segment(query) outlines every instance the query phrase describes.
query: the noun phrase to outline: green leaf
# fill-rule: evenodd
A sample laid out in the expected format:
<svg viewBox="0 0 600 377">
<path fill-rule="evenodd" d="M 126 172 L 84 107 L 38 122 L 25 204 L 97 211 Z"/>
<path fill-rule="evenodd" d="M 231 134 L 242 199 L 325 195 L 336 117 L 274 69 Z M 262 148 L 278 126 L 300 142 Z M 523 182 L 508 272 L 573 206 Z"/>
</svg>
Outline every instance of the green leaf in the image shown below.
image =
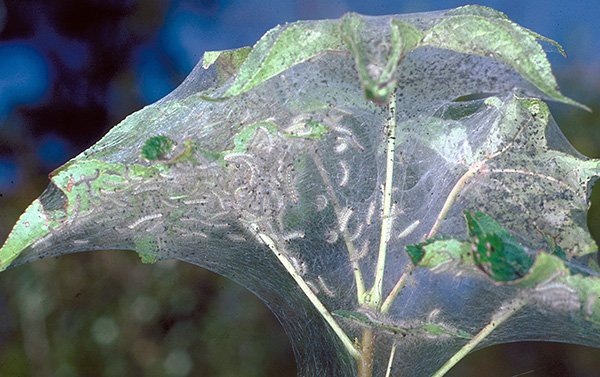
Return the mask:
<svg viewBox="0 0 600 377">
<path fill-rule="evenodd" d="M 299 122 L 295 122 L 289 127 L 284 131 L 284 134 L 290 137 L 310 139 L 323 140 L 325 135 L 329 133 L 329 128 L 325 125 L 319 122 L 308 119 L 301 119 Z"/>
<path fill-rule="evenodd" d="M 490 215 L 477 211 L 473 212 L 465 210 L 463 213 L 466 220 L 468 232 L 470 237 L 476 237 L 483 236 L 486 234 L 492 233 L 497 234 L 504 239 L 513 239 L 506 229 L 504 228 L 495 220 Z"/>
<path fill-rule="evenodd" d="M 471 15 L 480 16 L 491 19 L 495 18 L 506 21 L 511 22 L 507 16 L 503 13 L 488 7 L 475 5 L 468 5 L 466 6 L 460 7 L 449 11 L 444 14 L 447 15 Z M 538 40 L 542 40 L 550 43 L 559 50 L 562 55 L 566 57 L 566 53 L 560 44 L 548 38 L 542 36 L 526 28 L 525 31 L 532 35 Z"/>
<path fill-rule="evenodd" d="M 497 282 L 508 282 L 516 280 L 525 276 L 533 263 L 532 259 L 521 246 L 503 238 L 499 234 L 493 233 L 489 233 L 476 236 L 473 241 L 475 248 L 473 255 L 475 265 L 493 280 Z"/>
<path fill-rule="evenodd" d="M 548 244 L 549 251 L 551 255 L 554 255 L 565 261 L 567 261 L 567 256 L 565 252 L 558 244 L 555 239 L 555 238 L 548 234 L 544 233 L 542 233 L 545 239 Z"/>
<path fill-rule="evenodd" d="M 487 18 L 494 19 L 508 20 L 508 17 L 503 13 L 492 8 L 484 6 L 476 5 L 468 5 L 449 10 L 443 13 L 447 16 L 466 15 L 472 15 L 479 16 Z"/>
<path fill-rule="evenodd" d="M 239 69 L 239 73 L 231 86 L 224 95 L 228 97 L 240 95 L 261 83 L 295 65 L 301 63 L 326 51 L 343 50 L 343 45 L 336 29 L 336 25 L 334 21 L 325 20 L 317 22 L 299 22 L 272 29 L 259 40 Z"/>
<path fill-rule="evenodd" d="M 261 128 L 265 129 L 267 133 L 271 135 L 275 135 L 279 128 L 275 124 L 268 122 L 257 122 L 259 123 L 254 123 L 244 128 L 238 133 L 234 136 L 234 146 L 233 152 L 244 152 L 248 149 L 248 144 L 253 140 L 256 134 L 257 130 L 261 129 Z"/>
<path fill-rule="evenodd" d="M 167 155 L 171 153 L 177 144 L 171 139 L 165 135 L 160 135 L 153 137 L 149 138 L 144 144 L 141 149 L 141 158 L 145 160 L 155 161 L 158 160 L 165 160 Z"/>
<path fill-rule="evenodd" d="M 57 222 L 50 221 L 48 215 L 44 210 L 39 199 L 36 199 L 25 211 L 21 216 L 15 225 L 9 236 L 0 250 L 0 269 L 4 270 L 9 267 L 14 260 L 25 250 L 43 237 L 50 233 L 54 229 L 58 227 Z"/>
<path fill-rule="evenodd" d="M 483 271 L 496 282 L 509 282 L 520 278 L 528 272 L 533 262 L 533 258 L 528 254 L 520 243 L 504 228 L 488 215 L 480 212 L 463 211 L 466 219 L 469 236 L 473 238 L 474 250 L 473 254 L 475 265 Z"/>
<path fill-rule="evenodd" d="M 544 252 L 540 252 L 536 255 L 535 259 L 528 272 L 522 279 L 514 282 L 515 286 L 534 288 L 541 283 L 549 281 L 552 277 L 561 276 L 567 276 L 569 270 L 564 261 L 557 257 Z"/>
<path fill-rule="evenodd" d="M 470 261 L 471 243 L 453 239 L 430 239 L 422 243 L 406 246 L 406 250 L 413 264 L 417 267 L 434 267 L 455 261 Z"/>
</svg>

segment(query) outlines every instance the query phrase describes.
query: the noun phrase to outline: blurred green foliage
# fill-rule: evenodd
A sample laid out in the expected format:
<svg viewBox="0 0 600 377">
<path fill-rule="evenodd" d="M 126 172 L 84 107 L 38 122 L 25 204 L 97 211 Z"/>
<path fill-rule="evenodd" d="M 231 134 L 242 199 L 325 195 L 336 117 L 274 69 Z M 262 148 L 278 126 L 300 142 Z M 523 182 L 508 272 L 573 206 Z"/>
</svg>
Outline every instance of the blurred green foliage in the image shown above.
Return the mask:
<svg viewBox="0 0 600 377">
<path fill-rule="evenodd" d="M 172 261 L 160 262 L 150 266 L 141 264 L 135 253 L 100 251 L 41 261 L 8 271 L 1 280 L 0 287 L 7 306 L 1 328 L 0 376 L 87 376 L 91 377 L 146 376 L 184 377 L 189 376 L 290 376 L 296 374 L 289 344 L 277 321 L 264 304 L 243 288 L 213 273 L 184 263 Z"/>
</svg>

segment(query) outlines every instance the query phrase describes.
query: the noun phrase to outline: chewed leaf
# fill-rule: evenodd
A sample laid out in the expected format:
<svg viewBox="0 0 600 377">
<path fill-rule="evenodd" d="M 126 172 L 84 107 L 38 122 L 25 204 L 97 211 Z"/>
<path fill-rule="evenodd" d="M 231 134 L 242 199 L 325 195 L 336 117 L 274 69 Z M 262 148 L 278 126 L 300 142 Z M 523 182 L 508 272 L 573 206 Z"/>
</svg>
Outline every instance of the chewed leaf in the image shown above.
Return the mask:
<svg viewBox="0 0 600 377">
<path fill-rule="evenodd" d="M 40 249 L 51 247 L 52 243 L 61 244 L 57 240 L 70 245 L 74 250 L 81 248 L 85 249 L 94 246 L 88 236 L 82 234 L 78 235 L 71 230 L 86 224 L 92 224 L 96 234 L 91 237 L 102 237 L 110 234 L 113 242 L 123 242 L 119 234 L 127 230 L 132 231 L 142 225 L 155 224 L 164 214 L 151 213 L 153 204 L 144 200 L 144 181 L 158 176 L 168 170 L 167 164 L 150 167 L 109 163 L 93 160 L 71 163 L 67 168 L 57 170 L 50 175 L 52 182 L 44 194 L 30 206 L 22 216 L 0 251 L 1 269 L 3 270 L 15 264 L 23 263 L 35 258 Z M 158 249 L 155 235 L 150 243 L 144 233 L 138 233 L 129 238 L 138 246 L 137 250 L 144 261 L 155 261 L 158 257 Z M 120 212 L 123 218 L 129 219 L 119 227 L 106 226 L 100 216 L 114 216 Z M 132 197 L 128 200 L 133 200 L 138 206 L 147 208 L 139 212 L 121 213 L 129 204 L 121 195 L 129 190 Z M 155 147 L 163 144 L 153 141 Z M 57 252 L 46 252 L 48 256 Z M 132 244 L 129 249 L 134 249 Z"/>
<path fill-rule="evenodd" d="M 515 280 L 524 276 L 532 265 L 533 261 L 531 257 L 511 234 L 493 219 L 489 215 L 479 212 L 464 211 L 469 234 L 472 238 L 473 246 L 473 256 L 475 265 L 483 271 L 493 280 L 499 282 L 506 282 Z"/>
<path fill-rule="evenodd" d="M 466 263 L 472 264 L 469 257 L 472 247 L 471 243 L 454 239 L 430 239 L 425 242 L 413 245 L 406 246 L 406 251 L 415 267 L 434 267 L 455 261 L 470 261 Z"/>
<path fill-rule="evenodd" d="M 241 65 L 245 61 L 252 49 L 249 47 L 244 47 L 236 50 L 216 51 L 205 52 L 202 62 L 202 67 L 206 69 L 215 63 L 217 71 L 219 84 L 223 84 L 230 78 L 237 74 Z"/>
<path fill-rule="evenodd" d="M 500 235 L 492 233 L 475 236 L 473 241 L 475 246 L 473 254 L 475 265 L 493 280 L 497 282 L 507 282 L 516 280 L 523 277 L 526 274 L 533 262 L 531 258 L 520 245 L 505 241 Z"/>
<path fill-rule="evenodd" d="M 452 265 L 456 273 L 459 269 L 470 270 L 476 267 L 496 283 L 511 283 L 523 278 L 529 271 L 533 263 L 533 259 L 509 232 L 488 215 L 480 212 L 474 212 L 464 211 L 465 215 L 470 241 L 463 241 L 456 239 L 431 239 L 419 244 L 406 246 L 406 250 L 415 267 L 430 267 L 433 271 L 437 271 L 446 265 Z"/>
<path fill-rule="evenodd" d="M 464 211 L 468 233 L 471 239 L 466 241 L 449 238 L 434 238 L 418 244 L 406 246 L 406 251 L 415 267 L 429 267 L 435 272 L 445 265 L 452 264 L 456 274 L 461 269 L 465 271 L 477 268 L 487 275 L 492 280 L 498 283 L 527 287 L 531 287 L 550 278 L 555 274 L 563 275 L 567 272 L 586 276 L 590 276 L 590 270 L 573 263 L 568 263 L 562 249 L 547 235 L 548 245 L 547 251 L 540 251 L 536 257 L 527 253 L 522 245 L 501 225 L 489 215 L 481 212 Z M 547 258 L 551 255 L 560 259 Z"/>
<path fill-rule="evenodd" d="M 453 261 L 461 261 L 453 266 L 455 274 L 462 270 L 463 272 L 477 267 L 495 282 L 521 288 L 521 295 L 528 304 L 559 311 L 578 312 L 588 320 L 600 323 L 600 277 L 591 270 L 579 265 L 575 261 L 569 262 L 556 251 L 561 248 L 554 243 L 549 242 L 550 250 L 538 252 L 535 258 L 526 253 L 520 245 L 514 243 L 514 238 L 509 238 L 508 243 L 504 243 L 505 239 L 501 235 L 505 236 L 509 233 L 488 215 L 481 213 L 472 213 L 465 211 L 469 232 L 473 238 L 471 242 L 451 239 L 441 240 L 429 240 L 420 244 L 407 246 L 406 249 L 415 267 L 427 267 L 434 271 L 438 271 L 444 266 Z M 360 313 L 345 318 L 355 319 L 371 326 L 375 325 Z M 491 230 L 496 233 L 484 233 Z"/>
</svg>

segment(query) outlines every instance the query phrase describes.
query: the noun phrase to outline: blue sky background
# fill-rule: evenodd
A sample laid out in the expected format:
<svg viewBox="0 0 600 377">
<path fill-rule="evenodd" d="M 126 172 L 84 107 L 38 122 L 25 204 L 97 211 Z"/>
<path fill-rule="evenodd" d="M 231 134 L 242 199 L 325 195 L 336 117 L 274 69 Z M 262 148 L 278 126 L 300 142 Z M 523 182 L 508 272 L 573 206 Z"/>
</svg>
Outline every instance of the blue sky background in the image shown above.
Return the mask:
<svg viewBox="0 0 600 377">
<path fill-rule="evenodd" d="M 385 1 L 334 0 L 330 1 L 211 0 L 203 1 L 181 0 L 177 1 L 150 1 L 138 4 L 134 1 L 122 1 L 130 7 L 139 7 L 152 14 L 148 18 L 157 20 L 147 22 L 158 28 L 132 50 L 131 60 L 122 62 L 122 69 L 132 69 L 136 74 L 134 82 L 140 102 L 153 102 L 168 93 L 193 67 L 205 51 L 234 48 L 253 44 L 268 30 L 278 24 L 303 19 L 337 18 L 350 11 L 373 15 L 427 11 L 450 8 L 467 4 L 461 1 L 429 1 L 425 0 Z M 0 119 L 6 119 L 15 105 L 34 103 L 43 99 L 46 92 L 55 83 L 56 59 L 72 70 L 84 69 L 91 58 L 91 47 L 82 39 L 62 36 L 43 14 L 39 14 L 41 1 L 27 1 L 31 16 L 38 21 L 31 35 L 24 37 L 0 41 Z M 600 2 L 592 0 L 561 2 L 535 0 L 521 1 L 494 0 L 477 2 L 504 12 L 514 21 L 562 44 L 569 55 L 567 60 L 555 52 L 549 55 L 556 70 L 576 66 L 580 74 L 587 75 L 594 81 L 600 68 L 600 22 L 596 22 L 600 14 Z M 11 17 L 11 8 L 16 1 L 5 1 L 5 10 L 0 12 L 0 30 L 3 18 Z"/>
</svg>

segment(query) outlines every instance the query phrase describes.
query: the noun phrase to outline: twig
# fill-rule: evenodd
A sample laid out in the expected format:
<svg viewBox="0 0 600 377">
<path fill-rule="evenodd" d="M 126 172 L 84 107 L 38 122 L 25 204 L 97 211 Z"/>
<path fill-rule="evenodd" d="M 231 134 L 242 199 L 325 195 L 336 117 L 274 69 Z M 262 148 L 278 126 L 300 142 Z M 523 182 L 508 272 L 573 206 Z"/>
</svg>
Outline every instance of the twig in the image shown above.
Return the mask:
<svg viewBox="0 0 600 377">
<path fill-rule="evenodd" d="M 397 344 L 395 342 L 391 350 L 389 360 L 385 377 L 390 377 L 393 363 L 393 359 L 395 354 Z"/>
<path fill-rule="evenodd" d="M 262 232 L 260 230 L 257 224 L 251 222 L 250 226 L 260 240 L 266 244 L 275 255 L 295 281 L 303 292 L 329 325 L 341 341 L 349 353 L 358 361 L 361 357 L 361 353 L 347 335 L 335 320 L 331 314 L 306 283 L 296 270 L 293 265 L 283 253 L 279 251 L 273 240 L 269 236 Z"/>
<path fill-rule="evenodd" d="M 492 321 L 487 325 L 464 346 L 445 363 L 432 377 L 442 377 L 455 365 L 471 351 L 493 331 L 507 319 L 524 306 L 528 302 L 522 298 L 518 298 L 509 304 L 493 317 Z"/>
<path fill-rule="evenodd" d="M 356 361 L 358 361 L 357 376 L 360 377 L 372 377 L 373 369 L 373 360 L 375 345 L 375 334 L 372 328 L 363 328 L 362 334 L 361 345 L 361 358 Z"/>
<path fill-rule="evenodd" d="M 408 277 L 413 271 L 415 267 L 410 266 L 402 275 L 386 298 L 381 307 L 381 313 L 385 314 L 389 311 L 393 303 L 398 296 L 405 285 Z"/>
<path fill-rule="evenodd" d="M 442 222 L 446 217 L 450 209 L 454 203 L 463 188 L 469 179 L 477 173 L 485 162 L 483 161 L 474 165 L 460 178 L 451 191 L 448 196 L 439 214 L 438 215 L 434 224 L 427 236 L 426 239 L 430 239 L 436 234 L 440 227 Z"/>
</svg>

